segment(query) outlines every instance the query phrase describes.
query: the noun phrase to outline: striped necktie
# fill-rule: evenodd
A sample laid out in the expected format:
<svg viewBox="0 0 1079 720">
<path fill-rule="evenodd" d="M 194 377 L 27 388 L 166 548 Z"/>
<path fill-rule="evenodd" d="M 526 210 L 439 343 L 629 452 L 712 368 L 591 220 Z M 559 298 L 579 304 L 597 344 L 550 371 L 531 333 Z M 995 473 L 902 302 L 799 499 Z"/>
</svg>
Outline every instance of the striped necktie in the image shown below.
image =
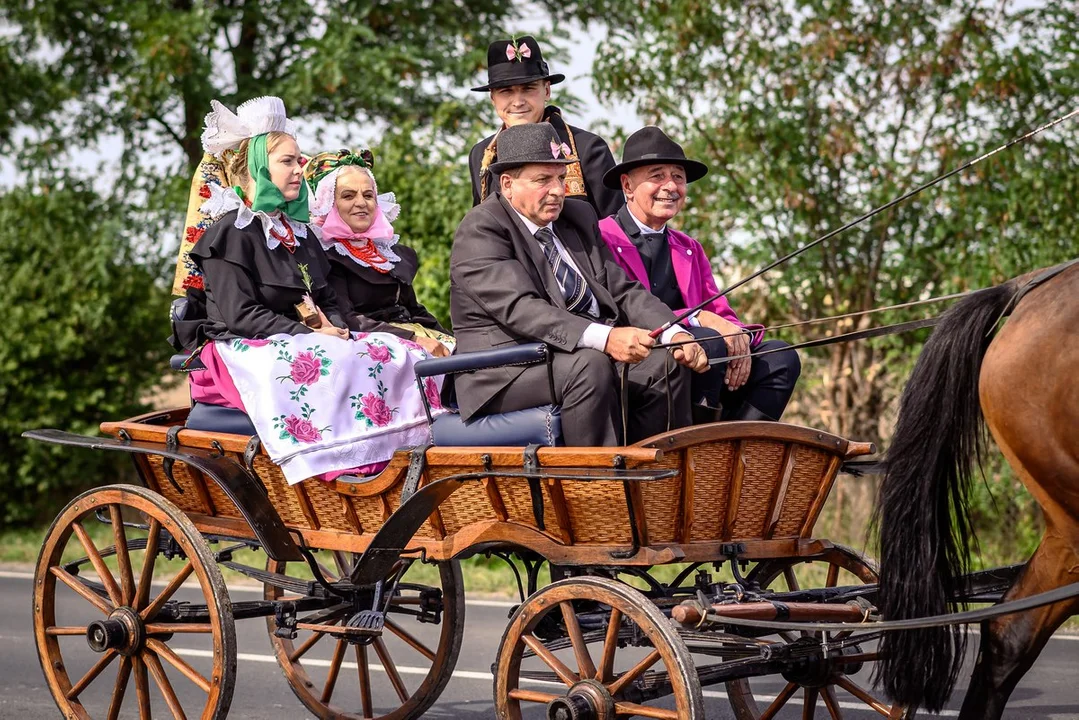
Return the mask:
<svg viewBox="0 0 1079 720">
<path fill-rule="evenodd" d="M 562 290 L 567 309 L 571 312 L 577 314 L 591 314 L 591 309 L 593 302 L 593 294 L 580 274 L 569 264 L 564 260 L 554 243 L 554 235 L 550 228 L 541 228 L 536 231 L 535 236 L 538 241 L 558 283 Z"/>
</svg>

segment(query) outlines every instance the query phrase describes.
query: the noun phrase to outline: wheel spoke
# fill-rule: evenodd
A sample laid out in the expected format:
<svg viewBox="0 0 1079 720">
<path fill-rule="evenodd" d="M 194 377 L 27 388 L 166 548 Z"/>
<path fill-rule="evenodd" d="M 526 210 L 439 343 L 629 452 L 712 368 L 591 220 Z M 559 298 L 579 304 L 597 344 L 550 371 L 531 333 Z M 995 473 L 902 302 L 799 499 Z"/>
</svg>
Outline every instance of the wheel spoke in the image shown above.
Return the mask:
<svg viewBox="0 0 1079 720">
<path fill-rule="evenodd" d="M 788 682 L 783 689 L 768 708 L 762 713 L 759 720 L 772 720 L 776 715 L 788 702 L 798 689 L 798 684 Z"/>
<path fill-rule="evenodd" d="M 169 584 L 154 600 L 151 604 L 140 612 L 141 618 L 145 621 L 153 619 L 164 605 L 186 580 L 190 576 L 194 569 L 194 565 L 191 559 L 188 559 L 180 571 Z"/>
<path fill-rule="evenodd" d="M 829 588 L 836 587 L 840 571 L 840 567 L 835 564 L 830 564 L 828 568 L 827 577 L 825 586 Z"/>
<path fill-rule="evenodd" d="M 891 707 L 874 697 L 868 692 L 843 675 L 837 675 L 835 678 L 835 683 L 885 717 L 891 717 Z"/>
<path fill-rule="evenodd" d="M 653 649 L 650 653 L 629 670 L 621 675 L 608 686 L 608 692 L 613 696 L 617 696 L 625 687 L 658 661 L 660 657 L 659 650 Z"/>
<path fill-rule="evenodd" d="M 71 700 L 79 696 L 119 654 L 113 649 L 108 649 L 90 669 L 86 673 L 66 694 L 67 699 Z"/>
<path fill-rule="evenodd" d="M 803 689 L 804 694 L 804 698 L 802 714 L 802 720 L 813 720 L 815 713 L 818 695 L 818 689 L 807 687 Z"/>
<path fill-rule="evenodd" d="M 820 689 L 821 696 L 832 720 L 842 720 L 842 713 L 838 702 L 835 697 L 834 690 L 829 684 Z"/>
<path fill-rule="evenodd" d="M 156 519 L 151 518 L 149 525 L 143 562 L 135 598 L 131 608 L 137 611 L 148 602 L 151 582 L 160 539 L 161 525 Z"/>
<path fill-rule="evenodd" d="M 135 676 L 135 681 L 136 691 L 139 708 L 139 714 L 140 720 L 151 720 L 152 714 L 150 703 L 149 688 L 146 665 L 139 656 L 134 656 L 132 660 Z"/>
<path fill-rule="evenodd" d="M 612 608 L 606 632 L 600 665 L 595 678 L 601 683 L 606 683 L 613 675 L 614 658 L 617 648 L 617 642 L 621 624 L 622 614 L 618 608 Z"/>
<path fill-rule="evenodd" d="M 401 702 L 406 703 L 410 696 L 392 659 L 389 654 L 388 649 L 381 638 L 376 638 L 373 644 L 376 652 Z"/>
<path fill-rule="evenodd" d="M 615 714 L 620 717 L 625 716 L 634 716 L 652 718 L 658 718 L 664 720 L 679 720 L 679 716 L 676 710 L 672 710 L 647 706 L 634 703 L 624 702 L 615 702 Z"/>
<path fill-rule="evenodd" d="M 144 627 L 147 635 L 184 634 L 207 634 L 212 633 L 213 629 L 212 625 L 208 623 L 147 623 Z"/>
<path fill-rule="evenodd" d="M 313 631 L 312 635 L 298 647 L 294 649 L 292 653 L 288 656 L 289 662 L 295 663 L 313 647 L 318 642 L 325 637 L 326 632 L 322 631 Z M 335 620 L 326 624 L 334 625 L 340 620 Z"/>
<path fill-rule="evenodd" d="M 109 505 L 110 518 L 113 529 L 114 543 L 120 578 L 122 594 L 122 604 L 130 604 L 134 601 L 135 593 L 135 588 L 130 556 L 127 545 L 126 530 L 123 524 L 121 510 L 118 505 Z"/>
<path fill-rule="evenodd" d="M 508 694 L 508 698 L 522 702 L 543 703 L 545 704 L 559 697 L 558 695 L 530 690 L 516 689 L 511 689 Z"/>
<path fill-rule="evenodd" d="M 344 640 L 338 640 L 331 661 L 326 683 L 320 699 L 322 703 L 327 704 L 332 696 L 343 659 L 346 644 Z"/>
<path fill-rule="evenodd" d="M 128 657 L 121 657 L 120 664 L 117 674 L 112 697 L 107 715 L 107 720 L 117 720 L 123 702 L 131 671 L 131 659 Z"/>
<path fill-rule="evenodd" d="M 165 700 L 175 720 L 186 720 L 182 707 L 158 658 L 154 653 L 143 651 L 142 657 Z"/>
<path fill-rule="evenodd" d="M 387 616 L 384 621 L 385 626 L 402 640 L 433 663 L 436 658 L 436 654 L 404 629 L 393 621 Z"/>
<path fill-rule="evenodd" d="M 595 677 L 597 670 L 591 658 L 576 616 L 572 601 L 565 601 L 560 604 L 568 634 L 572 644 L 578 667 L 580 680 Z"/>
<path fill-rule="evenodd" d="M 565 664 L 543 645 L 544 644 L 533 635 L 527 634 L 522 636 L 523 642 L 546 664 L 552 669 L 567 686 L 572 686 L 580 679 Z"/>
<path fill-rule="evenodd" d="M 123 604 L 120 589 L 98 550 L 89 536 L 81 522 L 77 521 L 72 524 L 72 528 L 101 581 L 113 605 L 118 607 Z"/>
<path fill-rule="evenodd" d="M 52 626 L 45 629 L 45 634 L 49 636 L 85 636 L 88 630 L 85 626 L 81 627 L 61 626 Z"/>
<path fill-rule="evenodd" d="M 793 566 L 788 566 L 782 571 L 789 591 L 797 591 L 801 589 L 798 580 L 794 571 Z"/>
<path fill-rule="evenodd" d="M 50 572 L 84 599 L 103 613 L 107 615 L 111 613 L 113 607 L 109 601 L 101 597 L 78 578 L 57 565 L 49 568 Z"/>
<path fill-rule="evenodd" d="M 338 579 L 342 579 L 349 575 L 351 569 L 351 565 L 343 551 L 333 551 L 334 562 L 337 569 L 337 575 Z"/>
<path fill-rule="evenodd" d="M 147 647 L 159 656 L 163 658 L 204 692 L 209 693 L 211 689 L 211 683 L 163 642 L 150 637 L 146 642 Z"/>
<path fill-rule="evenodd" d="M 360 688 L 361 702 L 361 706 L 364 718 L 369 718 L 373 716 L 373 706 L 371 692 L 371 682 L 367 654 L 367 646 L 363 645 L 355 645 L 355 652 L 357 663 Z"/>
</svg>

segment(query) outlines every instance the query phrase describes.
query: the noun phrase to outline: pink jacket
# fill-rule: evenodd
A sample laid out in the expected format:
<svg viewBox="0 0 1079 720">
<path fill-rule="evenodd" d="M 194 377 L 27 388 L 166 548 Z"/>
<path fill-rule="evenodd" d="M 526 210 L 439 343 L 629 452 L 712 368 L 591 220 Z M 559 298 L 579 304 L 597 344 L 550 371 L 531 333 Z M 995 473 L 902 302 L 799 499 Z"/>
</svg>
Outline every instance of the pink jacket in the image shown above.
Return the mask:
<svg viewBox="0 0 1079 720">
<path fill-rule="evenodd" d="M 689 307 L 694 307 L 719 292 L 713 277 L 709 260 L 700 243 L 684 233 L 668 227 L 668 240 L 674 272 L 683 297 L 688 307 L 676 310 L 676 314 L 680 314 Z M 636 247 L 624 232 L 614 216 L 609 216 L 599 221 L 599 227 L 603 238 L 619 264 L 630 277 L 642 283 L 646 288 L 650 285 L 644 264 Z M 704 309 L 712 312 L 737 325 L 754 331 L 752 344 L 756 345 L 762 340 L 763 332 L 757 332 L 765 326 L 747 324 L 740 321 L 724 296 L 706 305 Z"/>
</svg>

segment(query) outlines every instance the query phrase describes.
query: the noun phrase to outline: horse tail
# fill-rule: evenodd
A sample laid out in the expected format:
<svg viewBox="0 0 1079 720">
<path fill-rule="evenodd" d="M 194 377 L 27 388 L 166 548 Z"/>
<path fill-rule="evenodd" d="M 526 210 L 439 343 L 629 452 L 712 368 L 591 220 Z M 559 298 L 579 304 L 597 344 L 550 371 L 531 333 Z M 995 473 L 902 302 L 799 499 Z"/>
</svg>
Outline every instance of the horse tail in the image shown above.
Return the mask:
<svg viewBox="0 0 1079 720">
<path fill-rule="evenodd" d="M 974 293 L 947 311 L 924 347 L 902 395 L 896 429 L 887 456 L 887 473 L 882 483 L 876 521 L 879 528 L 881 549 L 879 606 L 883 619 L 892 620 L 928 617 L 949 612 L 959 578 L 966 572 L 972 535 L 969 518 L 969 494 L 975 465 L 982 459 L 986 439 L 978 393 L 979 372 L 994 329 L 1016 293 L 1015 280 Z M 965 650 L 966 634 L 959 627 L 887 632 L 881 643 L 882 662 L 878 663 L 877 678 L 892 699 L 903 705 L 937 711 L 944 706 L 955 686 Z"/>
</svg>

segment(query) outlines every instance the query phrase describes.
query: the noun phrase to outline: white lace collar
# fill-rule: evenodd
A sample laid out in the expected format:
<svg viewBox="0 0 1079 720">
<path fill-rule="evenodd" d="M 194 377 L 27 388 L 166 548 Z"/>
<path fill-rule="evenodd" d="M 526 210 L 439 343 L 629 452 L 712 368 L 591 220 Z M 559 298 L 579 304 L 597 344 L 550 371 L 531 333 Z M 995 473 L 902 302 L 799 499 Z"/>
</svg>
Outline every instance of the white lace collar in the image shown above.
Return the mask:
<svg viewBox="0 0 1079 720">
<path fill-rule="evenodd" d="M 370 263 L 349 252 L 343 245 L 350 240 L 326 238 L 323 234 L 320 238 L 324 250 L 328 251 L 332 248 L 340 255 L 363 267 L 371 268 L 388 273 L 402 259 L 391 249 L 399 241 L 399 235 L 395 234 L 390 238 L 367 238 L 366 240 L 374 244 L 377 250 L 385 259 L 385 263 Z"/>
<path fill-rule="evenodd" d="M 234 226 L 239 229 L 247 228 L 256 217 L 261 223 L 268 249 L 273 250 L 281 243 L 277 236 L 287 236 L 286 224 L 290 227 L 296 239 L 306 239 L 308 235 L 308 226 L 279 212 L 269 213 L 261 211 L 255 212 L 247 206 L 232 187 L 224 188 L 215 184 L 209 184 L 210 197 L 200 208 L 200 212 L 212 218 L 216 219 L 234 210 L 238 211 Z"/>
</svg>

